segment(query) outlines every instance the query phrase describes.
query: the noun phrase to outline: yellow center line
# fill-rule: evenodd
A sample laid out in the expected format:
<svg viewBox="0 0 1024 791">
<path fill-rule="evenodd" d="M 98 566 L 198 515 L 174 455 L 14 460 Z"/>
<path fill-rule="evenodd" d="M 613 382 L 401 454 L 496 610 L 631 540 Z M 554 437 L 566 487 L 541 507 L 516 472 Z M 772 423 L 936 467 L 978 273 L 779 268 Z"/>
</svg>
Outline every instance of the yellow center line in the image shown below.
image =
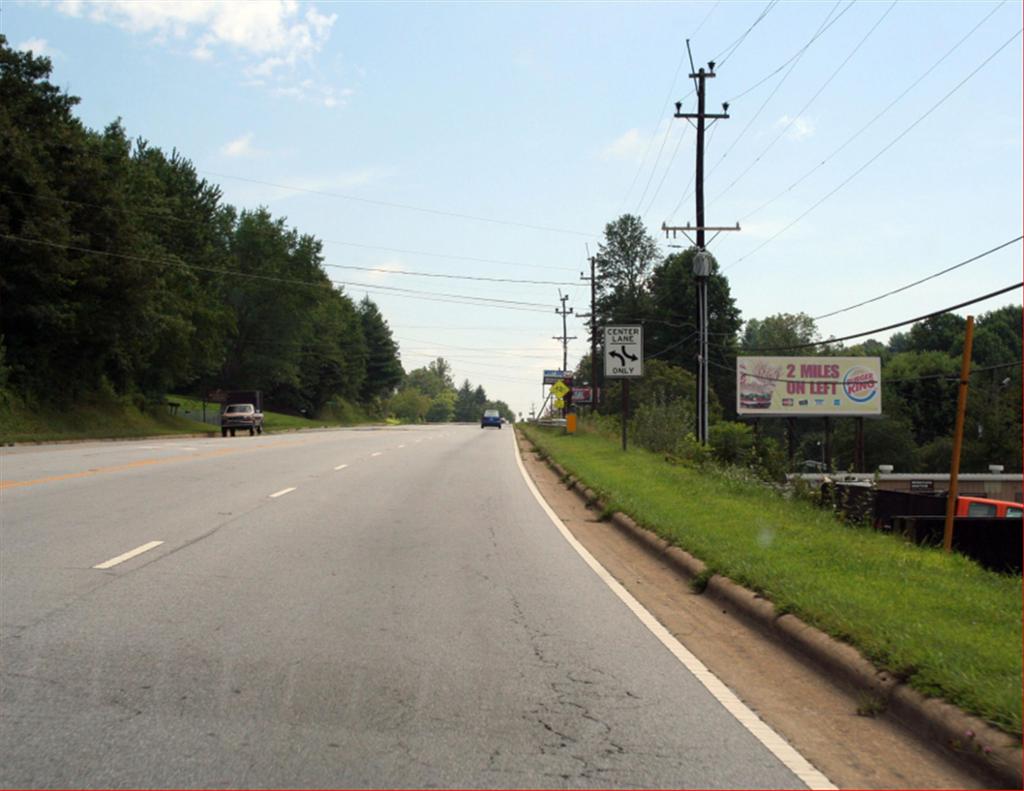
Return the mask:
<svg viewBox="0 0 1024 791">
<path fill-rule="evenodd" d="M 260 450 L 305 444 L 308 440 L 292 440 L 279 442 L 271 445 L 242 448 L 224 448 L 204 454 L 193 454 L 169 457 L 160 459 L 145 459 L 121 464 L 95 468 L 84 471 L 54 475 L 23 481 L 0 481 L 0 491 L 9 489 L 27 487 L 43 484 L 90 477 L 97 475 L 120 472 L 151 466 L 187 461 L 209 459 L 236 453 L 255 452 Z"/>
</svg>

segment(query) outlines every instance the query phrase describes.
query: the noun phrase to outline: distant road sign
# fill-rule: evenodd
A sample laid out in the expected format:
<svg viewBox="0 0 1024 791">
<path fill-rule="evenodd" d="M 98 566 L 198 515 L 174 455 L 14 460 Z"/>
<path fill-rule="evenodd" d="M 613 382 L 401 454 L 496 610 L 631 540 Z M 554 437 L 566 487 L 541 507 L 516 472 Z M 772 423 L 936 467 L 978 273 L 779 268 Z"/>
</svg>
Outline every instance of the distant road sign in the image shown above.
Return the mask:
<svg viewBox="0 0 1024 791">
<path fill-rule="evenodd" d="M 638 378 L 643 376 L 643 330 L 641 325 L 619 325 L 604 327 L 604 369 L 606 378 Z"/>
<path fill-rule="evenodd" d="M 559 380 L 551 386 L 551 391 L 557 398 L 562 399 L 566 393 L 570 392 L 570 388 L 561 380 Z"/>
<path fill-rule="evenodd" d="M 560 370 L 544 370 L 543 377 L 543 384 L 545 385 L 554 384 L 555 382 L 565 378 L 568 372 Z"/>
</svg>

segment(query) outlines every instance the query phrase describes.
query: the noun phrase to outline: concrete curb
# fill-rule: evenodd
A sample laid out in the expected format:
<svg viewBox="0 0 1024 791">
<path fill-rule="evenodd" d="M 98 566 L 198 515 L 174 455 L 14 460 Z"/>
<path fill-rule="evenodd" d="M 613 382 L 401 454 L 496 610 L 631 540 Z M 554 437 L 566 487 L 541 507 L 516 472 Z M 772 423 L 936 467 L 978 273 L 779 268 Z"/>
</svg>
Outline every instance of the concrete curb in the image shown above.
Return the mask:
<svg viewBox="0 0 1024 791">
<path fill-rule="evenodd" d="M 890 674 L 880 670 L 851 646 L 835 639 L 791 614 L 779 615 L 771 601 L 721 575 L 715 574 L 706 579 L 705 594 L 767 636 L 829 673 L 831 678 L 838 677 L 868 704 L 880 704 L 884 712 L 929 746 L 939 746 L 952 760 L 966 764 L 990 778 L 1001 788 L 1024 788 L 1021 744 L 1006 733 L 940 699 L 926 697 Z M 703 562 L 641 526 L 626 514 L 615 512 L 609 518 L 610 523 L 655 557 L 670 566 L 688 582 L 703 578 L 709 570 Z M 587 505 L 604 511 L 605 507 L 597 494 L 551 459 L 545 461 Z"/>
</svg>

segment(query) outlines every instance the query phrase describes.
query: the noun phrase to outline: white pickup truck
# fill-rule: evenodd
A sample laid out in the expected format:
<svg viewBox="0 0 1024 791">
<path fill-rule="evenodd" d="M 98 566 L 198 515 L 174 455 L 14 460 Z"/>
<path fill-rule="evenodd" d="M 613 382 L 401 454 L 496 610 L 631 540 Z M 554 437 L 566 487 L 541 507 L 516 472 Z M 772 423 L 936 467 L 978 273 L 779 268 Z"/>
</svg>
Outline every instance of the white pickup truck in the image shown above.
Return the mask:
<svg viewBox="0 0 1024 791">
<path fill-rule="evenodd" d="M 230 433 L 233 438 L 238 429 L 248 430 L 250 435 L 262 434 L 263 426 L 263 413 L 257 410 L 256 406 L 250 403 L 237 403 L 235 404 L 226 404 L 221 413 L 221 427 L 222 437 L 226 437 Z"/>
</svg>

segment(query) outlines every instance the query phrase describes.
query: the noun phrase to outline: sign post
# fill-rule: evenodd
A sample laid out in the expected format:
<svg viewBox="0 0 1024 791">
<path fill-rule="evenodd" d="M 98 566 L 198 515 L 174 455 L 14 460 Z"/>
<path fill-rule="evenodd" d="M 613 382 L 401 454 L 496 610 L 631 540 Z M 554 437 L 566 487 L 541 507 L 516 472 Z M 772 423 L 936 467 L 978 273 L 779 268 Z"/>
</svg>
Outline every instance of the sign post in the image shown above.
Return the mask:
<svg viewBox="0 0 1024 791">
<path fill-rule="evenodd" d="M 627 451 L 627 424 L 629 408 L 629 379 L 643 377 L 643 328 L 639 325 L 612 325 L 604 327 L 604 364 L 605 378 L 618 378 L 623 380 L 622 395 L 622 450 Z"/>
</svg>

